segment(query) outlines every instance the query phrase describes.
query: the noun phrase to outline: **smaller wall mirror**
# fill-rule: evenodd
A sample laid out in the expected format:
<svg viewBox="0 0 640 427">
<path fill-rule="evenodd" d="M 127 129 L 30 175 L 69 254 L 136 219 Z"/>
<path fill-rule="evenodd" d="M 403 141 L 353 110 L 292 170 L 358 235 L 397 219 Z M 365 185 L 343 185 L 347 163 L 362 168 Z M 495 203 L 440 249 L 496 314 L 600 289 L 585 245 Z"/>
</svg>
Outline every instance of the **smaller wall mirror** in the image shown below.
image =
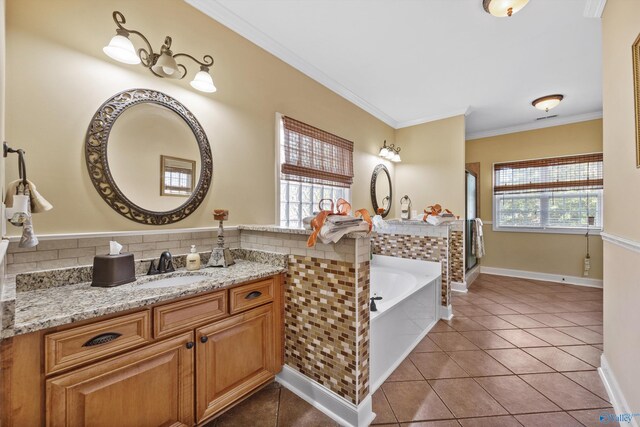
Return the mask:
<svg viewBox="0 0 640 427">
<path fill-rule="evenodd" d="M 371 197 L 374 214 L 377 214 L 379 208 L 385 209 L 381 214 L 382 217 L 386 217 L 389 213 L 392 205 L 392 186 L 390 174 L 385 165 L 380 164 L 375 167 L 372 175 L 370 187 L 371 193 Z"/>
</svg>

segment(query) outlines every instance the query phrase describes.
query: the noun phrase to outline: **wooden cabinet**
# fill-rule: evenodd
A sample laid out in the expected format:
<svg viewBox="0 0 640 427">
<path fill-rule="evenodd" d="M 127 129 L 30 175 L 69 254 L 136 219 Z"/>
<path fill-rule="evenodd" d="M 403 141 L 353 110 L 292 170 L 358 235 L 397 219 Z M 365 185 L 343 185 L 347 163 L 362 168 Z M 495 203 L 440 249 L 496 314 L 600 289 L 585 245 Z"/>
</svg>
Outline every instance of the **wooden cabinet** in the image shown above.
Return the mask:
<svg viewBox="0 0 640 427">
<path fill-rule="evenodd" d="M 198 422 L 204 420 L 215 414 L 252 390 L 270 380 L 277 373 L 274 334 L 274 321 L 273 304 L 268 304 L 196 330 L 196 388 L 197 392 L 196 409 Z"/>
<path fill-rule="evenodd" d="M 47 380 L 46 385 L 46 427 L 100 427 L 117 426 L 122 427 L 193 426 L 193 384 L 194 360 L 193 333 L 187 333 L 135 351 Z"/>
<path fill-rule="evenodd" d="M 45 426 L 50 427 L 116 426 L 121 427 L 191 426 L 203 424 L 273 378 L 283 366 L 283 275 L 155 305 L 147 308 L 9 338 L 0 342 L 0 426 L 5 427 Z"/>
</svg>

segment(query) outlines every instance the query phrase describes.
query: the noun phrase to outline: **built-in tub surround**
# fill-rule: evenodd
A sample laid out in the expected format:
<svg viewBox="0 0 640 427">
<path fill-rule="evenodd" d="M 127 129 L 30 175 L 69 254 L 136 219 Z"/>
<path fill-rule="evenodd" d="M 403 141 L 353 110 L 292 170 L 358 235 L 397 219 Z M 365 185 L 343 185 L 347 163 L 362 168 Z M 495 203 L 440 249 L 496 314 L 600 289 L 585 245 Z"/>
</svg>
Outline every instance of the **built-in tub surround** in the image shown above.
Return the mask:
<svg viewBox="0 0 640 427">
<path fill-rule="evenodd" d="M 371 295 L 377 295 L 383 298 L 377 302 L 377 311 L 371 312 L 370 331 L 371 386 L 373 393 L 401 363 L 430 330 L 440 318 L 441 266 L 439 262 L 432 262 L 377 255 L 375 255 L 371 264 Z"/>
<path fill-rule="evenodd" d="M 441 262 L 442 276 L 441 305 L 448 308 L 451 303 L 451 285 L 464 284 L 464 244 L 463 225 L 462 221 L 456 221 L 438 226 L 433 226 L 421 221 L 408 221 L 392 220 L 387 222 L 387 228 L 373 234 L 372 241 L 374 254 L 396 257 L 437 262 Z"/>
</svg>

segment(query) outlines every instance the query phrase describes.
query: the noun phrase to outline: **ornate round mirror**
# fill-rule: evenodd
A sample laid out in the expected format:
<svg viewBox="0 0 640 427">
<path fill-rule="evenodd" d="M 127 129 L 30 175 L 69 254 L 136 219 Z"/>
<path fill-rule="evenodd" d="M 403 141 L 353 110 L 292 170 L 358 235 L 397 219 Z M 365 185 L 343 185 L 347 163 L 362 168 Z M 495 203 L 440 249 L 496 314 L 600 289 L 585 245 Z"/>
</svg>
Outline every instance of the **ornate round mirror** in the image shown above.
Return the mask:
<svg viewBox="0 0 640 427">
<path fill-rule="evenodd" d="M 136 222 L 153 225 L 168 224 L 182 220 L 195 211 L 207 194 L 213 174 L 211 150 L 206 135 L 199 122 L 187 108 L 175 99 L 160 92 L 144 89 L 133 89 L 117 94 L 105 102 L 94 115 L 87 132 L 85 147 L 86 162 L 93 185 L 108 205 L 122 215 Z"/>
<path fill-rule="evenodd" d="M 379 208 L 385 209 L 381 214 L 382 217 L 386 217 L 390 211 L 392 203 L 392 187 L 390 174 L 385 165 L 380 164 L 375 167 L 372 175 L 370 187 L 371 193 L 371 198 L 374 211 L 377 214 Z"/>
</svg>

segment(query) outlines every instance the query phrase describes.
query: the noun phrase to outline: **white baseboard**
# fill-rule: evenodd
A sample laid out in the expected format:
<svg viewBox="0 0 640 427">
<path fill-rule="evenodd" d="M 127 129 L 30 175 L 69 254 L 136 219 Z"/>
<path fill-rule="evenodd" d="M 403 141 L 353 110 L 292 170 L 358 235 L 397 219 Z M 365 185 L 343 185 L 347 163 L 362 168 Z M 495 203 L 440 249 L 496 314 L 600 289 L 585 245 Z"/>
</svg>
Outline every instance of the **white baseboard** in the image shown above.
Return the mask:
<svg viewBox="0 0 640 427">
<path fill-rule="evenodd" d="M 447 320 L 451 320 L 453 317 L 453 311 L 451 303 L 450 305 L 446 306 L 440 306 L 440 319 Z"/>
<path fill-rule="evenodd" d="M 480 270 L 481 273 L 496 275 L 513 277 L 537 280 L 584 286 L 598 288 L 603 288 L 603 279 L 593 279 L 584 277 L 572 276 L 565 276 L 561 275 L 526 271 L 482 266 L 481 265 Z"/>
<path fill-rule="evenodd" d="M 368 427 L 376 417 L 372 410 L 372 400 L 370 394 L 357 406 L 292 368 L 285 365 L 282 371 L 277 375 L 276 380 L 292 392 L 331 418 L 342 426 L 353 427 Z"/>
<path fill-rule="evenodd" d="M 470 288 L 474 281 L 476 280 L 480 273 L 480 265 L 478 264 L 465 273 L 465 281 L 467 285 L 467 289 Z"/>
<path fill-rule="evenodd" d="M 466 282 L 458 282 L 452 281 L 451 284 L 451 290 L 457 292 L 463 293 L 467 293 L 468 288 Z"/>
<path fill-rule="evenodd" d="M 604 353 L 601 356 L 601 366 L 598 371 L 606 390 L 616 415 L 627 414 L 635 414 L 629 406 L 610 367 Z M 635 417 L 631 417 L 628 424 L 632 427 L 640 427 L 639 420 L 637 416 Z M 622 426 L 622 421 L 620 423 Z"/>
</svg>

